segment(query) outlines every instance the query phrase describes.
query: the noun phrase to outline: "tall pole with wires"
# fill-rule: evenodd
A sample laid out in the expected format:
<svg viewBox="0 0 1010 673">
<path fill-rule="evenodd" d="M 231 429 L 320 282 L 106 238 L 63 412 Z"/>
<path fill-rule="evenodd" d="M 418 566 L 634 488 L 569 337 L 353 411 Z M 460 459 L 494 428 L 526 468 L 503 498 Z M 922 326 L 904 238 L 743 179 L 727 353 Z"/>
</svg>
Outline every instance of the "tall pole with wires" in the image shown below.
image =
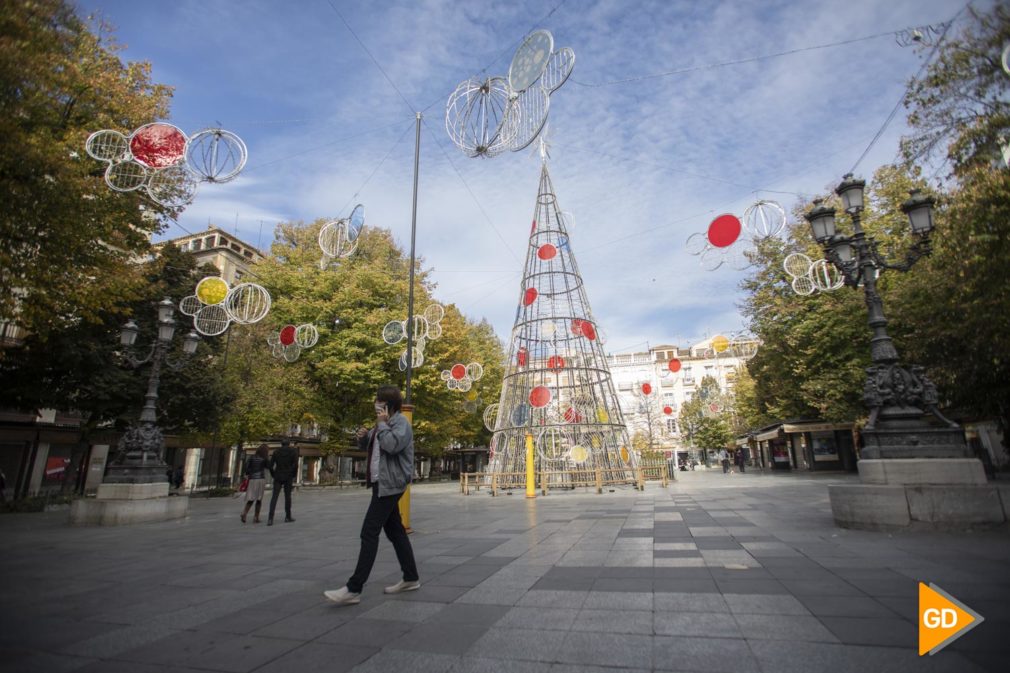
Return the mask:
<svg viewBox="0 0 1010 673">
<path fill-rule="evenodd" d="M 419 153 L 422 113 L 416 111 L 414 168 L 413 191 L 409 277 L 407 327 L 406 331 L 407 343 L 405 400 L 407 404 L 412 404 L 412 374 L 413 364 L 414 280 L 416 227 L 419 167 Z"/>
</svg>

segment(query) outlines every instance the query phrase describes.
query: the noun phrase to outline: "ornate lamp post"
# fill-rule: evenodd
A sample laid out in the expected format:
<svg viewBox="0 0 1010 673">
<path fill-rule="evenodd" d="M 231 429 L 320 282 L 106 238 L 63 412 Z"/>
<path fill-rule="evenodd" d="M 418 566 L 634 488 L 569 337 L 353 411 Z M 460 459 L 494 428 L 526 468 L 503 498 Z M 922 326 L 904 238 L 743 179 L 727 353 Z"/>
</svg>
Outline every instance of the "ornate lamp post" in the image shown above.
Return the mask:
<svg viewBox="0 0 1010 673">
<path fill-rule="evenodd" d="M 863 286 L 868 312 L 872 365 L 868 368 L 863 398 L 870 412 L 863 434 L 866 444 L 863 454 L 864 458 L 963 457 L 968 455 L 959 426 L 939 413 L 936 386 L 926 376 L 921 366 L 904 367 L 886 330 L 887 323 L 881 298 L 877 290 L 877 277 L 885 270 L 908 271 L 921 258 L 931 253 L 930 235 L 934 227 L 932 211 L 934 200 L 914 190 L 900 208 L 908 216 L 911 232 L 915 239 L 903 260 L 892 262 L 880 254 L 876 241 L 866 235 L 861 226 L 865 182 L 847 174 L 836 190 L 853 222 L 853 235 L 847 236 L 836 233 L 834 209 L 815 201 L 815 206 L 806 216 L 815 239 L 823 246 L 826 258 L 840 271 L 846 284 L 854 288 Z M 936 428 L 925 421 L 925 411 L 931 414 L 946 427 Z"/>
<path fill-rule="evenodd" d="M 200 337 L 192 330 L 184 339 L 181 355 L 174 359 L 168 357 L 168 351 L 175 333 L 174 306 L 170 299 L 164 298 L 158 305 L 158 335 L 145 357 L 139 358 L 132 353 L 139 330 L 132 319 L 121 328 L 120 342 L 127 350 L 125 358 L 131 367 L 137 368 L 147 363 L 151 363 L 145 402 L 138 422 L 130 427 L 120 440 L 117 454 L 108 469 L 104 482 L 133 484 L 158 483 L 166 481 L 163 436 L 156 424 L 158 391 L 162 363 L 172 369 L 179 369 L 196 350 Z"/>
</svg>

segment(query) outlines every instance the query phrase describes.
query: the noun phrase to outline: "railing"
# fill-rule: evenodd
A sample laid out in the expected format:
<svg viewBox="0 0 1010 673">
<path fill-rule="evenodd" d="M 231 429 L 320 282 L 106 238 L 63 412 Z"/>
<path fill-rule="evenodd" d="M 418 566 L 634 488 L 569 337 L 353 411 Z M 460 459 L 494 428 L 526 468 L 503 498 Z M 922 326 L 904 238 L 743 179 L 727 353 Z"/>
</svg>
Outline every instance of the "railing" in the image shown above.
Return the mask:
<svg viewBox="0 0 1010 673">
<path fill-rule="evenodd" d="M 601 468 L 562 470 L 544 470 L 535 472 L 535 481 L 539 486 L 542 495 L 547 495 L 550 488 L 571 490 L 577 488 L 595 488 L 598 493 L 602 493 L 605 486 L 624 485 L 633 485 L 639 490 L 644 490 L 646 481 L 659 481 L 664 488 L 669 484 L 669 474 L 667 465 L 663 463 L 656 465 L 643 465 L 633 468 Z M 469 495 L 471 490 L 478 491 L 483 487 L 488 488 L 493 496 L 501 491 L 526 490 L 526 472 L 462 472 L 460 476 L 460 492 L 464 495 Z"/>
</svg>

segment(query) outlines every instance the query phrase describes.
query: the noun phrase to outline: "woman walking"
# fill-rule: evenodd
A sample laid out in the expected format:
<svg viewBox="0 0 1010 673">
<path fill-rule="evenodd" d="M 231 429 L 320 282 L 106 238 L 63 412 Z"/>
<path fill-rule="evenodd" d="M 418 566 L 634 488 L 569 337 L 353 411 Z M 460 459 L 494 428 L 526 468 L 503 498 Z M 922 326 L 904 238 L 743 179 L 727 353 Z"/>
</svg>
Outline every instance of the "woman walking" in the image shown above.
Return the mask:
<svg viewBox="0 0 1010 673">
<path fill-rule="evenodd" d="M 242 523 L 246 523 L 246 516 L 255 502 L 254 523 L 260 523 L 260 513 L 265 490 L 265 475 L 267 468 L 269 456 L 269 452 L 267 444 L 261 444 L 253 455 L 247 459 L 244 472 L 249 481 L 246 493 L 247 500 L 240 518 Z"/>
<path fill-rule="evenodd" d="M 375 400 L 376 426 L 370 431 L 363 428 L 358 431 L 359 448 L 367 451 L 366 482 L 372 490 L 371 499 L 361 529 L 361 545 L 355 571 L 344 587 L 323 592 L 326 598 L 342 606 L 360 603 L 360 595 L 372 569 L 377 554 L 379 533 L 383 530 L 393 546 L 402 571 L 403 580 L 384 589 L 384 593 L 391 594 L 417 590 L 421 587 L 411 545 L 400 518 L 398 503 L 413 475 L 414 463 L 414 450 L 411 424 L 401 412 L 402 398 L 399 389 L 394 386 L 383 386 L 378 389 Z"/>
</svg>

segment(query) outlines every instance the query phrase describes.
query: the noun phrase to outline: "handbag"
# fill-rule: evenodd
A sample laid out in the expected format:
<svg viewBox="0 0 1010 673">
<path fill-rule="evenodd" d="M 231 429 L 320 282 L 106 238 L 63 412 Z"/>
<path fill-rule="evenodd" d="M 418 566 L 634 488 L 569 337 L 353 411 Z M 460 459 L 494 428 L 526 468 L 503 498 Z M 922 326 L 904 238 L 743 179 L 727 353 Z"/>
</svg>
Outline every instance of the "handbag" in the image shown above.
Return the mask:
<svg viewBox="0 0 1010 673">
<path fill-rule="evenodd" d="M 240 492 L 246 492 L 248 488 L 249 484 L 249 478 L 247 477 L 243 479 L 243 480 L 240 484 L 238 490 Z"/>
</svg>

